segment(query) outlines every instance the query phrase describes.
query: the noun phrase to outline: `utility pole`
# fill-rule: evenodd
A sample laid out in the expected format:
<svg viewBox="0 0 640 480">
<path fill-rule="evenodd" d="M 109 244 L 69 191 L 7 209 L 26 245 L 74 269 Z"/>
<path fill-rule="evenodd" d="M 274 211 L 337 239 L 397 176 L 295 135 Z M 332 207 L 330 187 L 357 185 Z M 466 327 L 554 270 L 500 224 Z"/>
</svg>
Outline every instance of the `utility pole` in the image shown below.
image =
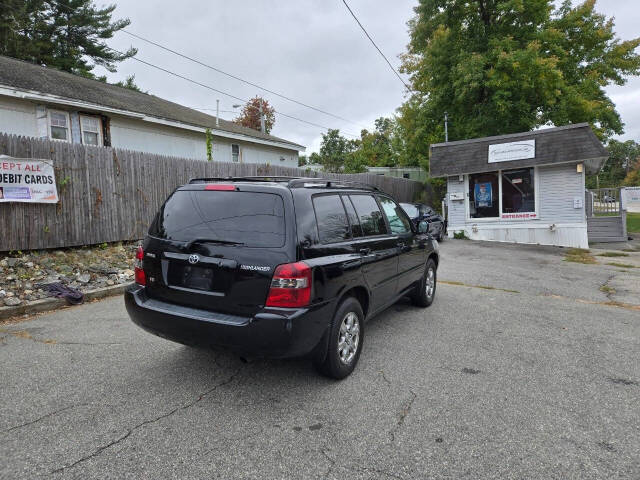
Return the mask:
<svg viewBox="0 0 640 480">
<path fill-rule="evenodd" d="M 219 125 L 219 104 L 220 100 L 218 99 L 216 99 L 216 127 L 220 126 Z"/>
<path fill-rule="evenodd" d="M 449 113 L 445 112 L 444 117 L 445 135 L 445 143 L 448 142 L 448 114 Z"/>
<path fill-rule="evenodd" d="M 263 112 L 263 104 L 261 100 L 259 109 L 260 115 L 260 119 L 261 131 L 262 133 L 266 133 L 265 122 L 265 120 Z"/>
</svg>

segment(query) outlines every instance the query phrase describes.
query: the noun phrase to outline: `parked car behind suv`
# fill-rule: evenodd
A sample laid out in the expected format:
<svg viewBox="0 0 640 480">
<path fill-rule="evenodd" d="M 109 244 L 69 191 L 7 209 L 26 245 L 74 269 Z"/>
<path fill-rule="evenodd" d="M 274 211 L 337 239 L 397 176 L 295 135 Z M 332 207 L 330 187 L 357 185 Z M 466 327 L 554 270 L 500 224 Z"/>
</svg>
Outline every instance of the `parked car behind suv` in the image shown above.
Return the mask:
<svg viewBox="0 0 640 480">
<path fill-rule="evenodd" d="M 410 295 L 416 306 L 427 307 L 433 302 L 436 289 L 436 271 L 439 259 L 437 244 L 428 233 L 424 222 L 415 228 L 403 210 L 392 198 L 372 187 L 315 179 L 253 178 L 197 179 L 175 190 L 161 207 L 136 255 L 135 282 L 125 293 L 126 308 L 133 321 L 146 330 L 159 336 L 189 345 L 206 345 L 227 347 L 242 354 L 281 357 L 310 355 L 321 373 L 334 378 L 343 378 L 352 372 L 362 352 L 366 321 L 405 295 Z"/>
<path fill-rule="evenodd" d="M 432 207 L 422 204 L 418 204 L 400 203 L 401 206 L 416 226 L 422 221 L 426 221 L 429 226 L 428 232 L 439 241 L 443 240 L 446 234 L 446 223 L 442 216 L 435 211 Z"/>
</svg>

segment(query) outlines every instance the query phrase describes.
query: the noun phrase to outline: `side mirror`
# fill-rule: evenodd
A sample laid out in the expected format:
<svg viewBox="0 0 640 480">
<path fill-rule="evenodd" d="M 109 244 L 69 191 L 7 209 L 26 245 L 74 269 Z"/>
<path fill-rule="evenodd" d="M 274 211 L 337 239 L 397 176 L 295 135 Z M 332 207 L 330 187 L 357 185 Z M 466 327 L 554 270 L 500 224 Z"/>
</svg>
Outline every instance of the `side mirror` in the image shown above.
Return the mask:
<svg viewBox="0 0 640 480">
<path fill-rule="evenodd" d="M 429 227 L 427 222 L 425 221 L 420 221 L 418 225 L 418 233 L 427 233 Z"/>
</svg>

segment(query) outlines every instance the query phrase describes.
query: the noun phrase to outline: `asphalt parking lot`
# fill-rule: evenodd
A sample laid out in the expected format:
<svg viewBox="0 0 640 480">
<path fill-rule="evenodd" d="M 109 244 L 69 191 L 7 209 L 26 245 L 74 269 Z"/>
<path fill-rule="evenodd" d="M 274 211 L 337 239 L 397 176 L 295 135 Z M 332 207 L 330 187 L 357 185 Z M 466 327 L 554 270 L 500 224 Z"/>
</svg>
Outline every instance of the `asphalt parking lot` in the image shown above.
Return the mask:
<svg viewBox="0 0 640 480">
<path fill-rule="evenodd" d="M 339 383 L 317 376 L 307 360 L 244 362 L 231 354 L 193 349 L 158 339 L 133 326 L 119 297 L 0 326 L 0 462 L 1 479 L 59 478 L 221 478 L 351 478 L 507 478 L 582 479 L 640 478 L 640 269 L 565 263 L 560 249 L 451 241 L 444 241 L 436 302 L 424 311 L 404 300 L 368 323 L 363 354 L 354 375 Z"/>
</svg>

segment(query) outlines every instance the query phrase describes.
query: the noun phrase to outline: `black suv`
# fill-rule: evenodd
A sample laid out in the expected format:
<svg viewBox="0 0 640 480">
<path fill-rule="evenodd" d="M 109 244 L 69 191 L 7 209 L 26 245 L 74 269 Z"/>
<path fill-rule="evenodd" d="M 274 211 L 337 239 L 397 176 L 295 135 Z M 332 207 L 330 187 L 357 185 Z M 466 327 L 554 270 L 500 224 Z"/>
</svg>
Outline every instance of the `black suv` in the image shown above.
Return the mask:
<svg viewBox="0 0 640 480">
<path fill-rule="evenodd" d="M 159 336 L 185 344 L 227 347 L 241 354 L 276 357 L 311 356 L 319 371 L 333 378 L 344 378 L 353 371 L 362 349 L 366 320 L 408 294 L 416 305 L 426 307 L 433 303 L 436 287 L 436 271 L 439 259 L 437 242 L 428 234 L 426 222 L 414 226 L 404 211 L 392 198 L 372 186 L 314 178 L 266 177 L 196 179 L 174 191 L 158 212 L 143 243 L 136 253 L 135 282 L 125 293 L 126 308 L 133 321 L 146 330 Z"/>
</svg>

